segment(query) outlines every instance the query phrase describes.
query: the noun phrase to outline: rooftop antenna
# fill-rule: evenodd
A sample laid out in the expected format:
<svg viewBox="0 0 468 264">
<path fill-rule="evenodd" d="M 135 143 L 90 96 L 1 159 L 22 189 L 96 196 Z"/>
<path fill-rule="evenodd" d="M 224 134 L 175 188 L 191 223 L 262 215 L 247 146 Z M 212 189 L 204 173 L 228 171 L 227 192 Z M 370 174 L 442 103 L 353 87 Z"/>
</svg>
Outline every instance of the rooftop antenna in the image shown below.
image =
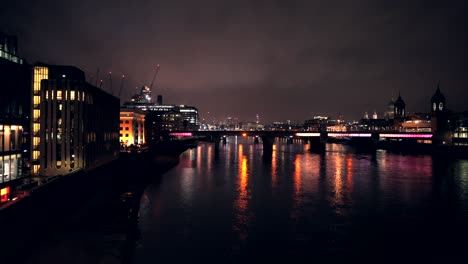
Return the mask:
<svg viewBox="0 0 468 264">
<path fill-rule="evenodd" d="M 96 79 L 95 86 L 99 85 L 98 84 L 99 76 L 99 67 L 97 67 Z"/>
<path fill-rule="evenodd" d="M 112 73 L 113 72 L 109 71 L 109 80 L 110 88 L 110 92 L 113 96 L 112 81 Z"/>
<path fill-rule="evenodd" d="M 120 99 L 122 88 L 123 88 L 124 80 L 126 76 L 124 75 L 122 75 L 121 80 L 120 88 L 119 91 L 118 96 Z"/>
<path fill-rule="evenodd" d="M 93 78 L 94 78 L 93 74 L 90 74 L 89 77 L 89 83 L 92 83 L 93 82 Z"/>
</svg>

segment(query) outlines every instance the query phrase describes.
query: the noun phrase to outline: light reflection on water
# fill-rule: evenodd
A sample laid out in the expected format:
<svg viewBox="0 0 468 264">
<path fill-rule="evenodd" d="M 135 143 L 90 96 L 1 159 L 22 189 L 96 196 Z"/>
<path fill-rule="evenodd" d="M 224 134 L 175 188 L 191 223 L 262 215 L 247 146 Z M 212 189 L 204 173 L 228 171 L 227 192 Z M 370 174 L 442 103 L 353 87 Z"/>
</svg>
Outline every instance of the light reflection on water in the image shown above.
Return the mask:
<svg viewBox="0 0 468 264">
<path fill-rule="evenodd" d="M 350 147 L 333 144 L 327 145 L 327 151 L 322 154 L 309 153 L 309 144 L 288 144 L 284 142 L 276 142 L 270 155 L 264 157 L 261 144 L 254 144 L 252 138 L 234 138 L 230 137 L 227 144 L 220 144 L 218 154 L 212 144 L 203 144 L 182 154 L 180 164 L 164 176 L 161 184 L 149 186 L 145 192 L 140 211 L 140 229 L 142 236 L 135 258 L 135 263 L 152 263 L 156 260 L 165 263 L 201 260 L 214 263 L 237 262 L 271 259 L 289 261 L 318 256 L 349 256 L 359 254 L 361 248 L 371 248 L 373 252 L 385 253 L 389 250 L 400 252 L 413 253 L 415 244 L 422 248 L 438 247 L 440 243 L 430 240 L 435 235 L 451 235 L 451 230 L 438 230 L 438 226 L 448 225 L 459 233 L 459 238 L 466 234 L 466 227 L 460 224 L 468 220 L 468 160 L 459 160 L 442 162 L 430 156 L 419 155 L 398 155 L 381 151 L 371 154 L 354 153 Z M 467 245 L 466 239 L 459 243 L 460 247 Z"/>
</svg>

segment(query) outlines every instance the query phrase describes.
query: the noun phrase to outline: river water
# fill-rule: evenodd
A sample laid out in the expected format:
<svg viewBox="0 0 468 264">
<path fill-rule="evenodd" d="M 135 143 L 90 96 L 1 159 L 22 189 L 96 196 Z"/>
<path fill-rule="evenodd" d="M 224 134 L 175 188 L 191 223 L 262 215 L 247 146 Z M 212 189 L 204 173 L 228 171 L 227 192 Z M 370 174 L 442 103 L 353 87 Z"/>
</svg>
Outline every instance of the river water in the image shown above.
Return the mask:
<svg viewBox="0 0 468 264">
<path fill-rule="evenodd" d="M 148 186 L 141 197 L 138 227 L 140 234 L 134 254 L 134 263 L 319 263 L 341 262 L 345 261 L 394 262 L 426 261 L 438 259 L 447 263 L 468 260 L 468 160 L 458 159 L 446 160 L 438 156 L 393 154 L 382 150 L 371 153 L 357 153 L 349 146 L 327 143 L 326 152 L 321 154 L 308 152 L 309 144 L 275 142 L 272 154 L 263 155 L 262 144 L 254 144 L 253 138 L 229 137 L 227 144 L 221 144 L 217 152 L 213 143 L 203 143 L 181 154 L 179 165 L 163 176 L 162 181 Z"/>
</svg>

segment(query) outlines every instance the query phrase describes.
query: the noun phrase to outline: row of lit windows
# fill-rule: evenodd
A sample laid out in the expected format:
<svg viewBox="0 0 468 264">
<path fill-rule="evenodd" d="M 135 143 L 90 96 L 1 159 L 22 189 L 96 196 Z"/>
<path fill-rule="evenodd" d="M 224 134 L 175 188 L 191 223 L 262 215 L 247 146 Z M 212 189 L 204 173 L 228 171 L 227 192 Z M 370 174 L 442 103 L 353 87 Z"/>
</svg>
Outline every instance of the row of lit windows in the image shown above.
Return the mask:
<svg viewBox="0 0 468 264">
<path fill-rule="evenodd" d="M 0 50 L 0 58 L 4 58 L 5 59 L 19 64 L 23 64 L 23 59 L 20 58 L 16 56 L 2 50 Z"/>
<path fill-rule="evenodd" d="M 468 133 L 466 132 L 460 132 L 462 133 L 458 132 L 454 132 L 453 135 L 454 138 L 468 138 Z"/>
<path fill-rule="evenodd" d="M 35 92 L 39 92 L 41 87 L 40 86 L 42 80 L 47 79 L 48 79 L 49 72 L 47 67 L 35 67 L 34 70 L 34 84 L 33 91 Z"/>
<path fill-rule="evenodd" d="M 75 98 L 79 101 L 84 101 L 86 97 L 88 102 L 89 103 L 93 103 L 93 99 L 92 96 L 88 95 L 87 98 L 85 93 L 83 90 L 81 93 L 78 91 L 70 91 L 70 93 L 68 96 L 68 89 L 67 91 L 66 89 L 64 94 L 63 91 L 59 90 L 56 91 L 52 90 L 50 94 L 50 99 L 52 100 L 56 99 L 57 100 L 75 100 Z M 47 89 L 45 96 L 45 97 L 48 101 L 49 98 L 49 92 Z"/>
<path fill-rule="evenodd" d="M 34 134 L 33 141 L 33 160 L 38 160 L 40 155 L 39 147 L 40 143 L 40 137 L 38 136 L 40 131 L 40 118 L 41 114 L 39 109 L 41 101 L 40 95 L 41 85 L 41 81 L 49 78 L 49 69 L 46 67 L 34 67 L 33 88 L 33 95 L 34 93 L 33 102 L 33 136 Z M 39 171 L 39 165 L 33 165 L 33 174 L 37 174 Z"/>
<path fill-rule="evenodd" d="M 104 133 L 104 141 L 112 140 L 113 139 L 117 139 L 117 133 L 113 132 L 112 133 L 108 132 L 109 133 Z"/>
</svg>

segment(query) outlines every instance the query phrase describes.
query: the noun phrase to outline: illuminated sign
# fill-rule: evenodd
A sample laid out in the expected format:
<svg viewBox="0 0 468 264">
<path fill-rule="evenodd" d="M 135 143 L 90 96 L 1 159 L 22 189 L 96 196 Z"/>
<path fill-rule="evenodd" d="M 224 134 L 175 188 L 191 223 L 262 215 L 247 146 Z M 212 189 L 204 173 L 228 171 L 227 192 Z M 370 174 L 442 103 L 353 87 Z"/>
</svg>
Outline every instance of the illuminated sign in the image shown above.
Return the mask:
<svg viewBox="0 0 468 264">
<path fill-rule="evenodd" d="M 370 137 L 373 135 L 370 133 L 328 133 L 328 136 L 331 137 Z"/>
<path fill-rule="evenodd" d="M 0 202 L 3 202 L 1 203 L 8 201 L 8 199 L 10 192 L 10 187 L 8 187 L 0 189 Z"/>
<path fill-rule="evenodd" d="M 191 137 L 192 135 L 192 133 L 190 132 L 172 132 L 174 133 L 169 133 L 170 136 L 183 137 Z"/>
<path fill-rule="evenodd" d="M 296 136 L 301 137 L 320 137 L 320 133 L 296 133 Z"/>
<path fill-rule="evenodd" d="M 380 134 L 380 137 L 383 138 L 432 138 L 433 135 L 431 134 Z"/>
</svg>

